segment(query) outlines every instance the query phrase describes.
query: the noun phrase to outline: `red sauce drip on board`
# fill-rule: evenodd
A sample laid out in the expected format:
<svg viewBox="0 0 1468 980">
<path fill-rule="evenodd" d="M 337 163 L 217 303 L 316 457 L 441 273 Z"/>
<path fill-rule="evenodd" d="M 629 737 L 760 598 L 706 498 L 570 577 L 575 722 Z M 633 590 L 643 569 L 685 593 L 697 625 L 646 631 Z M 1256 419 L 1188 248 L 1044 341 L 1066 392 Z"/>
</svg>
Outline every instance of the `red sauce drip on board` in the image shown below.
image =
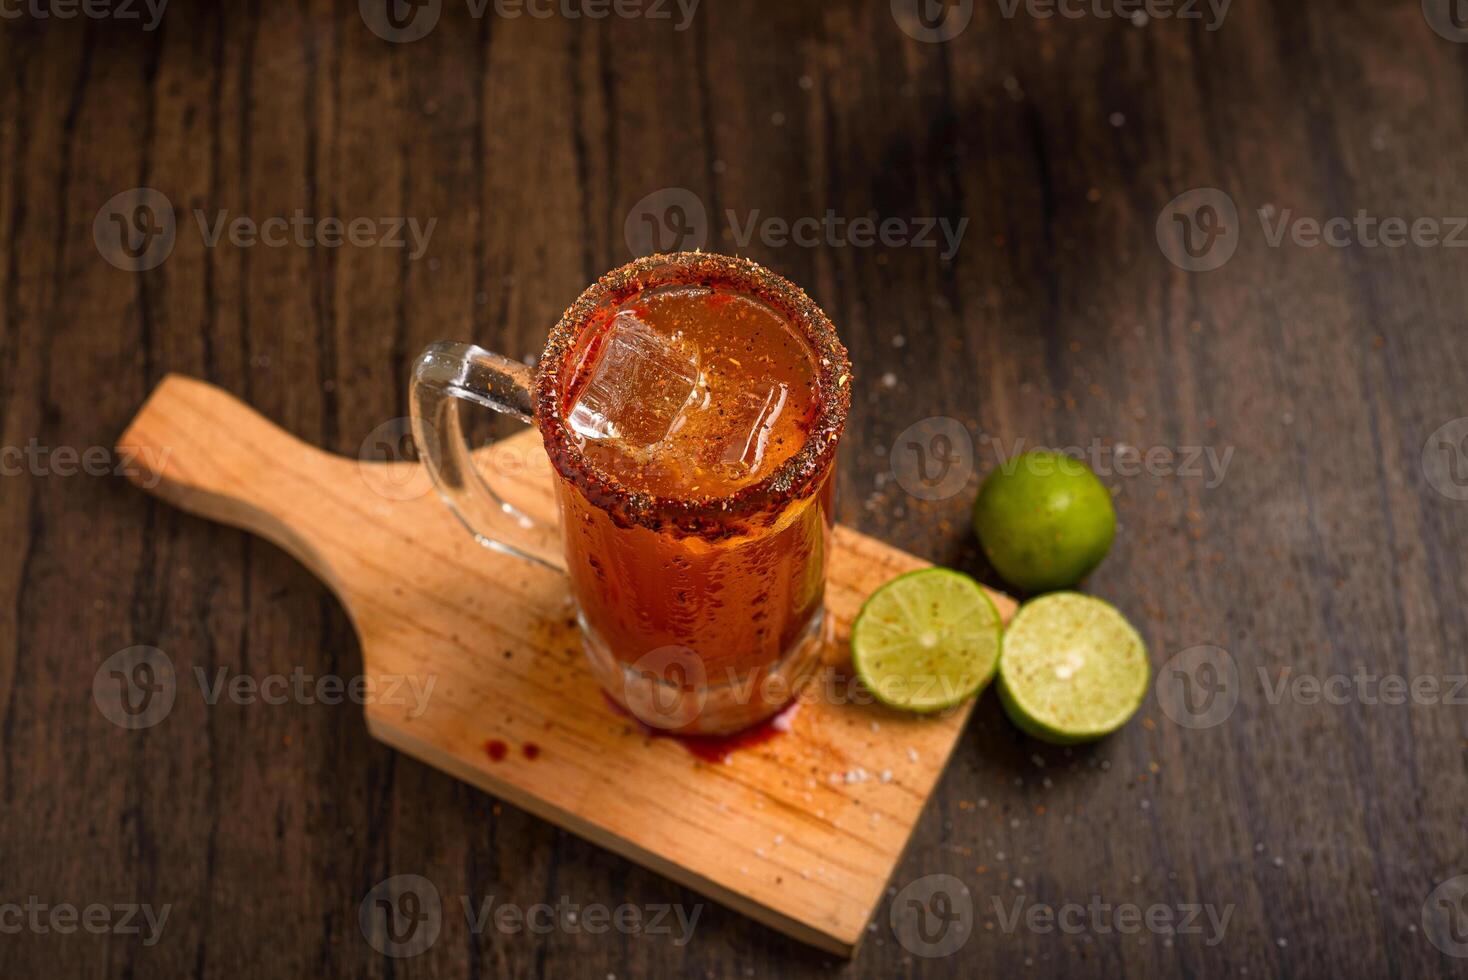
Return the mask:
<svg viewBox="0 0 1468 980">
<path fill-rule="evenodd" d="M 733 751 L 750 748 L 766 743 L 785 732 L 776 726 L 774 717 L 747 729 L 730 735 L 718 736 L 673 736 L 694 756 L 710 763 L 725 763 Z"/>
<path fill-rule="evenodd" d="M 490 760 L 496 762 L 501 761 L 505 758 L 508 751 L 508 747 L 505 742 L 497 739 L 489 739 L 484 745 L 484 749 Z"/>
<path fill-rule="evenodd" d="M 522 753 L 527 760 L 534 760 L 539 757 L 541 750 L 537 744 L 532 742 L 527 742 L 522 747 Z"/>
<path fill-rule="evenodd" d="M 714 764 L 726 763 L 734 751 L 751 748 L 766 743 L 788 731 L 789 717 L 798 703 L 794 701 L 772 717 L 747 729 L 728 735 L 691 735 L 674 733 L 649 727 L 603 691 L 604 700 L 618 716 L 628 719 L 646 736 L 671 739 L 682 745 L 689 753 L 703 761 Z"/>
</svg>

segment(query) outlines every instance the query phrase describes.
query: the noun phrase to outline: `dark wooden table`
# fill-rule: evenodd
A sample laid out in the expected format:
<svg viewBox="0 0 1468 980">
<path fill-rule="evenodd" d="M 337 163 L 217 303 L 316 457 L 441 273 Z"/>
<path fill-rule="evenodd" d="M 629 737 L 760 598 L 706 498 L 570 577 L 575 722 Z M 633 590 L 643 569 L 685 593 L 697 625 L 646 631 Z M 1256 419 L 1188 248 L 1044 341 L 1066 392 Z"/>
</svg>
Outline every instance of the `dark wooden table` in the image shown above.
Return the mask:
<svg viewBox="0 0 1468 980">
<path fill-rule="evenodd" d="M 955 1 L 942 20 L 894 17 L 887 2 L 765 3 L 705 0 L 690 17 L 514 18 L 448 1 L 424 38 L 438 2 L 389 18 L 353 3 L 174 3 L 151 31 L 141 4 L 65 19 L 29 0 L 0 19 L 0 482 L 0 976 L 990 976 L 1468 976 L 1468 878 L 1468 661 L 1468 422 L 1464 194 L 1467 54 L 1446 5 L 1405 0 L 1239 4 L 1203 19 L 1033 16 L 1046 8 Z M 99 711 L 92 681 L 108 656 L 138 644 L 163 649 L 183 673 L 355 675 L 362 667 L 354 632 L 329 592 L 275 547 L 174 511 L 127 485 L 106 449 L 165 371 L 209 378 L 308 440 L 349 455 L 404 407 L 406 364 L 428 340 L 462 337 L 522 356 L 587 282 L 649 244 L 745 253 L 802 283 L 837 320 L 860 374 L 840 472 L 841 519 L 914 552 L 989 577 L 966 521 L 977 479 L 1019 444 L 1080 447 L 1114 487 L 1123 530 L 1089 589 L 1121 606 L 1145 634 L 1159 681 L 1133 725 L 1096 747 L 1063 751 L 1024 740 L 986 696 L 892 884 L 948 873 L 969 886 L 973 934 L 955 955 L 929 958 L 898 939 L 884 902 L 860 955 L 847 965 L 708 904 L 690 941 L 559 926 L 544 934 L 472 931 L 459 902 L 696 905 L 701 897 L 372 742 L 355 705 L 210 703 L 185 685 L 164 722 L 129 732 Z M 359 904 L 379 880 L 421 874 L 444 896 L 442 935 L 422 956 L 390 960 L 358 929 Z M 961 493 L 927 502 L 908 495 L 907 427 L 927 417 L 957 418 L 973 444 L 974 475 Z M 217 227 L 301 214 L 319 223 L 256 243 Z M 958 250 L 900 242 L 937 219 L 967 220 Z M 436 222 L 423 249 L 395 246 L 391 218 Z M 169 910 L 160 933 L 126 931 L 128 902 Z M 56 908 L 92 906 L 98 933 L 51 929 Z M 337 248 L 319 219 L 374 219 Z M 165 199 L 150 212 L 117 195 L 142 186 Z M 1334 219 L 1334 243 L 1312 243 L 1309 221 Z M 894 220 L 875 244 L 848 222 Z M 797 241 L 754 218 L 804 223 Z"/>
</svg>

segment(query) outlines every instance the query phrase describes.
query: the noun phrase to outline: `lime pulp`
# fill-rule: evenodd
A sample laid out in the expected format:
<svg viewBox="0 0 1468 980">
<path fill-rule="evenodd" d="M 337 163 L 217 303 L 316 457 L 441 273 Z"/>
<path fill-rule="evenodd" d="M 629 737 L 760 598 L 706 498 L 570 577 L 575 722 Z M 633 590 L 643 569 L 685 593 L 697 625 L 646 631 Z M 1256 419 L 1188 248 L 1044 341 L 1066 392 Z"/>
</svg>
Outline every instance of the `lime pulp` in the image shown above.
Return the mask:
<svg viewBox="0 0 1468 980">
<path fill-rule="evenodd" d="M 1071 744 L 1098 739 L 1118 729 L 1133 716 L 1145 696 L 1151 675 L 1146 647 L 1138 633 L 1118 610 L 1100 599 L 1072 592 L 1058 592 L 1038 598 L 1021 607 L 1004 633 L 996 687 L 1006 713 L 1017 727 L 1034 737 L 1055 744 Z"/>
<path fill-rule="evenodd" d="M 955 706 L 980 692 L 993 678 L 999 656 L 1002 619 L 983 587 L 967 576 L 947 569 L 931 568 L 904 574 L 884 584 L 866 600 L 851 630 L 852 659 L 857 675 L 878 700 L 897 709 L 927 713 Z"/>
</svg>

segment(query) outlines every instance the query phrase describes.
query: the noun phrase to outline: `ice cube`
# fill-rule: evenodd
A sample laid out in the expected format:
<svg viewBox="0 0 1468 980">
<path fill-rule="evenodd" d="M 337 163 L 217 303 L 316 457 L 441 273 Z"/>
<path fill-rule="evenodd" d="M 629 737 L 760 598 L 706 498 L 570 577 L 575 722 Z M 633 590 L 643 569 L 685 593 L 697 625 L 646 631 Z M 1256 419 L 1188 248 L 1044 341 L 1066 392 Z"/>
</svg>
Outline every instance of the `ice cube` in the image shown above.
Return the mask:
<svg viewBox="0 0 1468 980">
<path fill-rule="evenodd" d="M 666 438 L 679 422 L 699 383 L 699 368 L 697 355 L 675 340 L 659 334 L 630 311 L 623 311 L 616 316 L 602 341 L 602 349 L 587 381 L 583 384 L 567 417 L 572 430 L 589 440 L 617 440 L 636 448 L 650 447 Z"/>
<path fill-rule="evenodd" d="M 789 398 L 788 386 L 782 382 L 761 381 L 729 399 L 720 427 L 728 436 L 714 444 L 720 466 L 727 475 L 741 478 L 755 472 L 761 467 L 771 434 Z"/>
</svg>

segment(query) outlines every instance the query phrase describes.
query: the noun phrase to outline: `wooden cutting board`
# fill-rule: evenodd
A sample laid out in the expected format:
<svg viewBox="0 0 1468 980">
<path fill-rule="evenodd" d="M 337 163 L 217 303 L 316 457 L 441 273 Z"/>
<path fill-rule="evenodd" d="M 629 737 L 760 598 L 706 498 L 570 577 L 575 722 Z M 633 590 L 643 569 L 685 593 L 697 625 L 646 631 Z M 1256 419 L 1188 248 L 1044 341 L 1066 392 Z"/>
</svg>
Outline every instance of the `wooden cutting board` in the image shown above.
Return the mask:
<svg viewBox="0 0 1468 980">
<path fill-rule="evenodd" d="M 864 597 L 884 581 L 926 563 L 844 527 L 837 528 L 826 593 L 839 641 L 828 653 L 827 683 L 807 688 L 789 719 L 789 732 L 716 758 L 701 757 L 676 738 L 655 737 L 610 707 L 583 662 L 563 577 L 477 545 L 432 491 L 424 470 L 415 462 L 366 463 L 325 453 L 289 435 L 228 394 L 204 382 L 171 375 L 158 386 L 117 444 L 134 460 L 134 482 L 189 512 L 260 534 L 291 553 L 336 592 L 360 635 L 365 674 L 381 696 L 366 705 L 366 722 L 373 737 L 798 939 L 844 956 L 852 954 L 971 711 L 930 719 L 903 715 L 845 694 L 846 632 Z M 533 429 L 478 452 L 480 471 L 504 496 L 533 516 L 552 516 L 550 468 Z M 426 703 L 388 693 L 405 677 L 434 684 Z M 993 596 L 1007 620 L 1015 603 Z"/>
</svg>

